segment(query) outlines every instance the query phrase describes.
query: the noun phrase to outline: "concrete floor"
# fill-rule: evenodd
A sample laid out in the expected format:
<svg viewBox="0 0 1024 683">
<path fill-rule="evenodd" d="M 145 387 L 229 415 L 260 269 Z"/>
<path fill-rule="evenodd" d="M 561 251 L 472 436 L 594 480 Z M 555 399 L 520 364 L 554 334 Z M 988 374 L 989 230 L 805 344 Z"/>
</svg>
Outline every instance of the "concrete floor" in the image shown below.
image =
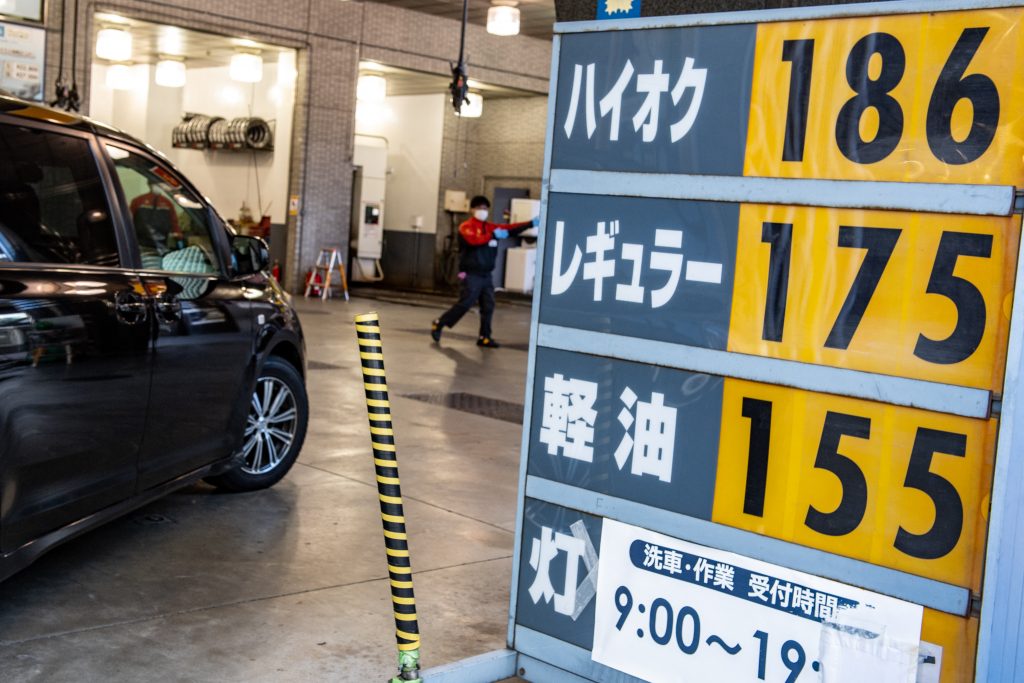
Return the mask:
<svg viewBox="0 0 1024 683">
<path fill-rule="evenodd" d="M 394 674 L 395 647 L 382 537 L 352 316 L 377 309 L 381 316 L 423 642 L 423 665 L 434 666 L 505 646 L 521 426 L 406 398 L 402 393 L 465 392 L 521 403 L 527 354 L 516 349 L 485 350 L 474 346 L 477 318 L 472 313 L 437 347 L 425 333 L 441 307 L 364 300 L 297 302 L 307 337 L 311 418 L 306 444 L 293 471 L 272 490 L 240 495 L 221 494 L 204 484 L 185 489 L 63 546 L 0 586 L 0 681 L 382 681 Z M 498 340 L 524 345 L 529 337 L 529 308 L 500 304 L 494 331 Z"/>
</svg>

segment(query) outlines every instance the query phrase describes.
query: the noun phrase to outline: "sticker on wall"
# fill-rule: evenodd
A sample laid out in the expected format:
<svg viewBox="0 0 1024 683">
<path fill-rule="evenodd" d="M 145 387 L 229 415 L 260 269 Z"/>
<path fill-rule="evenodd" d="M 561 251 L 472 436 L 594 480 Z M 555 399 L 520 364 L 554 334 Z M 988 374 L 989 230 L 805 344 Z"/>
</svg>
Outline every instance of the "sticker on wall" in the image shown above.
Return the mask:
<svg viewBox="0 0 1024 683">
<path fill-rule="evenodd" d="M 299 195 L 291 195 L 289 201 L 289 205 L 288 216 L 298 216 L 299 210 L 299 202 L 300 200 Z"/>
<path fill-rule="evenodd" d="M 635 17 L 640 17 L 641 0 L 598 0 L 598 4 L 597 19 L 617 19 Z"/>
</svg>

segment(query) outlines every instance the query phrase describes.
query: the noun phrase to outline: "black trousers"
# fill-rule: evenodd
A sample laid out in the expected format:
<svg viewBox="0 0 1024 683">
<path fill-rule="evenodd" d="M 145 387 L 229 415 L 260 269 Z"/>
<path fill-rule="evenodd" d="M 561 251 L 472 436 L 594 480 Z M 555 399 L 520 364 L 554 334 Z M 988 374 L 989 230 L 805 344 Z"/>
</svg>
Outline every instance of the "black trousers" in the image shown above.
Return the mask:
<svg viewBox="0 0 1024 683">
<path fill-rule="evenodd" d="M 491 325 L 495 306 L 495 295 L 491 273 L 467 273 L 466 278 L 462 281 L 459 299 L 457 303 L 442 315 L 439 320 L 442 327 L 453 327 L 469 310 L 475 303 L 479 302 L 480 314 L 480 337 L 492 337 L 492 331 Z"/>
</svg>

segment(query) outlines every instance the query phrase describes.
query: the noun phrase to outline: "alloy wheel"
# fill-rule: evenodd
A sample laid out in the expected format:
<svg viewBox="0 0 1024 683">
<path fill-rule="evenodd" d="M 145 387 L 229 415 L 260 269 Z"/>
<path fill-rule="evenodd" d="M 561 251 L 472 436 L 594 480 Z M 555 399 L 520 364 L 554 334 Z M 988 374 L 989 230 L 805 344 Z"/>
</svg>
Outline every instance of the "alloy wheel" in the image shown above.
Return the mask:
<svg viewBox="0 0 1024 683">
<path fill-rule="evenodd" d="M 241 468 L 246 474 L 261 475 L 270 472 L 278 465 L 288 452 L 294 440 L 297 426 L 296 419 L 298 414 L 294 395 L 285 383 L 274 377 L 266 376 L 259 379 L 252 395 L 244 437 L 243 453 L 244 463 Z"/>
</svg>

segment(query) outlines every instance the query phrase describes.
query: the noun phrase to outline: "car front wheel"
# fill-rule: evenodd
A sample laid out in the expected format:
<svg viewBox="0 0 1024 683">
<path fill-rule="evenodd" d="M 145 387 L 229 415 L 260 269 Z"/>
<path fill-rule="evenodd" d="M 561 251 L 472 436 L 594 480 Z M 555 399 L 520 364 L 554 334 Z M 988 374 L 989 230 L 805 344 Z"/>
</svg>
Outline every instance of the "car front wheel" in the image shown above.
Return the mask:
<svg viewBox="0 0 1024 683">
<path fill-rule="evenodd" d="M 274 485 L 289 471 L 301 450 L 308 422 L 308 402 L 303 379 L 291 364 L 279 358 L 272 357 L 267 359 L 251 396 L 241 449 L 241 464 L 234 470 L 207 480 L 212 484 L 228 491 L 252 491 Z"/>
</svg>

